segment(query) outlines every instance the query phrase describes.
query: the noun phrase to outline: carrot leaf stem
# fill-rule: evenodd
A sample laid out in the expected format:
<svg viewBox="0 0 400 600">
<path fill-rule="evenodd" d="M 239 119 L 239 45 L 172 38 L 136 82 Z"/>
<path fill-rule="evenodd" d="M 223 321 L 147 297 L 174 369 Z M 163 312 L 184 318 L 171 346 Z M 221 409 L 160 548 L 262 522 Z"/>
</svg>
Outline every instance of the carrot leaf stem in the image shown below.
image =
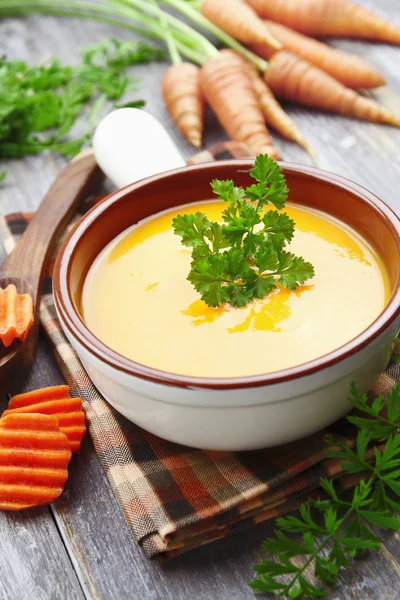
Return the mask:
<svg viewBox="0 0 400 600">
<path fill-rule="evenodd" d="M 197 43 L 198 47 L 209 57 L 214 56 L 218 52 L 214 45 L 201 34 L 184 22 L 168 12 L 163 11 L 163 15 L 166 21 L 173 30 L 181 31 L 187 38 L 192 40 Z M 159 12 L 160 8 L 155 6 L 147 0 L 107 0 L 110 4 L 127 6 L 143 14 L 143 21 L 147 13 L 147 21 L 150 27 L 154 25 L 154 17 L 159 17 Z"/>
<path fill-rule="evenodd" d="M 213 35 L 226 45 L 239 53 L 256 66 L 259 71 L 264 72 L 267 70 L 268 63 L 250 51 L 228 34 L 214 24 L 205 17 L 189 3 L 184 0 L 159 0 L 164 4 L 168 5 L 182 13 L 182 14 Z"/>
<path fill-rule="evenodd" d="M 88 19 L 127 29 L 140 35 L 165 42 L 165 36 L 160 26 L 156 24 L 154 20 L 127 6 L 115 6 L 115 2 L 111 2 L 111 6 L 106 6 L 99 4 L 95 5 L 88 2 L 70 0 L 66 3 L 55 0 L 7 0 L 0 0 L 0 17 L 23 16 L 31 14 L 40 14 L 64 17 Z M 206 61 L 210 54 L 209 48 L 200 48 L 195 39 L 189 37 L 181 31 L 174 31 L 174 36 L 179 53 L 195 63 L 201 65 Z M 139 22 L 147 27 L 141 27 L 134 23 Z M 218 51 L 206 40 L 215 52 Z"/>
<path fill-rule="evenodd" d="M 165 42 L 167 46 L 170 57 L 173 64 L 178 64 L 182 62 L 174 37 L 168 24 L 164 14 L 155 0 L 149 0 L 156 8 L 159 14 L 159 19 L 161 27 L 164 32 L 165 38 Z"/>
</svg>

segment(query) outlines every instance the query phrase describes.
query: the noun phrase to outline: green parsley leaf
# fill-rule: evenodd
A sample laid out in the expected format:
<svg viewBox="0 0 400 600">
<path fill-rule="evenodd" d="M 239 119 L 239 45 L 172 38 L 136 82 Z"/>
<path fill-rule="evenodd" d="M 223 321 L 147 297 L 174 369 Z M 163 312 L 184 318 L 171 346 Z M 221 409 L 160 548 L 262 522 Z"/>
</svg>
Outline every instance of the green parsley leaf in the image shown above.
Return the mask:
<svg viewBox="0 0 400 600">
<path fill-rule="evenodd" d="M 250 176 L 256 179 L 257 183 L 246 188 L 246 195 L 251 201 L 257 202 L 258 209 L 269 203 L 272 203 L 276 208 L 281 209 L 284 207 L 287 197 L 289 191 L 281 168 L 274 160 L 266 155 L 259 155 L 256 159 L 254 166 L 250 172 Z"/>
<path fill-rule="evenodd" d="M 269 276 L 263 277 L 256 275 L 256 278 L 252 287 L 252 291 L 253 297 L 261 299 L 267 295 L 273 290 L 277 287 L 276 281 L 273 276 Z"/>
<path fill-rule="evenodd" d="M 245 195 L 243 188 L 237 187 L 234 186 L 234 182 L 231 180 L 218 180 L 216 179 L 211 182 L 211 187 L 214 193 L 215 194 L 220 197 L 222 201 L 228 202 L 231 206 L 235 206 Z"/>
<path fill-rule="evenodd" d="M 188 280 L 192 283 L 197 291 L 201 294 L 201 298 L 211 307 L 217 307 L 229 300 L 228 287 L 223 283 L 226 283 L 224 276 L 228 267 L 228 262 L 226 258 L 223 254 L 214 254 L 209 256 L 193 260 L 191 270 L 188 276 Z"/>
<path fill-rule="evenodd" d="M 261 274 L 268 270 L 272 271 L 276 271 L 279 266 L 279 257 L 278 253 L 272 244 L 267 243 L 262 246 L 258 248 L 254 255 L 254 260 L 255 264 L 258 269 L 259 274 Z"/>
<path fill-rule="evenodd" d="M 293 254 L 288 252 L 283 251 L 279 253 L 279 266 L 276 272 L 280 274 L 279 281 L 280 284 L 290 290 L 294 290 L 299 284 L 303 284 L 314 276 L 314 269 L 312 265 L 301 257 L 297 257 Z"/>
<path fill-rule="evenodd" d="M 285 244 L 293 239 L 295 223 L 286 213 L 281 213 L 271 210 L 264 215 L 262 220 L 264 224 L 264 233 L 268 235 L 269 239 L 273 242 L 274 246 L 278 248 L 283 248 Z"/>
<path fill-rule="evenodd" d="M 205 231 L 205 236 L 210 240 L 212 252 L 214 253 L 220 250 L 229 246 L 229 242 L 224 235 L 223 231 L 218 223 L 211 223 L 210 227 Z"/>
<path fill-rule="evenodd" d="M 194 214 L 179 215 L 173 219 L 173 225 L 174 233 L 182 237 L 181 243 L 185 246 L 191 247 L 195 249 L 201 249 L 203 254 L 210 254 L 210 249 L 205 237 L 206 231 L 211 227 L 211 223 L 204 213 L 198 212 Z"/>
<path fill-rule="evenodd" d="M 203 213 L 178 215 L 173 221 L 174 233 L 182 238 L 182 244 L 192 248 L 192 259 L 191 270 L 188 277 L 205 302 L 212 307 L 217 307 L 228 301 L 233 307 L 243 307 L 256 298 L 263 299 L 280 284 L 291 291 L 315 275 L 311 264 L 304 259 L 284 250 L 285 245 L 293 239 L 295 224 L 286 213 L 270 210 L 264 213 L 264 208 L 269 202 L 280 210 L 284 206 L 288 192 L 282 171 L 278 164 L 266 155 L 260 155 L 256 159 L 250 175 L 257 183 L 244 189 L 236 186 L 232 180 L 212 180 L 211 185 L 213 192 L 228 205 L 222 214 L 223 223 L 211 223 Z"/>
</svg>

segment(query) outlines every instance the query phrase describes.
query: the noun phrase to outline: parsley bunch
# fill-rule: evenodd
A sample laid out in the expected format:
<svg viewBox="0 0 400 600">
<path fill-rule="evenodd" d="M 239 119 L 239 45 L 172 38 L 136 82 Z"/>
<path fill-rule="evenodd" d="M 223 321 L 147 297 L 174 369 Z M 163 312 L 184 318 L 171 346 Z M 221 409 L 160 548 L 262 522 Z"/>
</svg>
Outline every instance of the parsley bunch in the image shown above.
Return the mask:
<svg viewBox="0 0 400 600">
<path fill-rule="evenodd" d="M 38 66 L 30 66 L 22 61 L 9 61 L 4 57 L 0 59 L 0 158 L 18 158 L 30 154 L 37 154 L 44 150 L 52 150 L 65 155 L 75 155 L 90 137 L 95 118 L 106 100 L 110 100 L 114 106 L 119 107 L 117 103 L 126 92 L 136 86 L 138 80 L 129 77 L 123 72 L 131 65 L 145 63 L 163 58 L 163 52 L 142 42 L 129 42 L 121 43 L 113 39 L 89 46 L 81 51 L 81 63 L 77 66 L 65 66 L 55 59 L 50 59 Z M 70 132 L 86 105 L 91 101 L 95 101 L 92 111 L 88 117 L 89 131 L 78 138 L 65 140 L 65 136 Z M 145 102 L 138 100 L 124 104 L 123 106 L 143 106 Z M 0 177 L 4 177 L 2 170 Z"/>
<path fill-rule="evenodd" d="M 209 221 L 203 213 L 178 215 L 173 221 L 174 233 L 182 237 L 182 244 L 192 248 L 191 269 L 187 278 L 201 295 L 202 300 L 212 308 L 228 302 L 234 307 L 243 307 L 255 298 L 265 298 L 278 284 L 292 290 L 314 276 L 313 266 L 302 258 L 284 250 L 285 245 L 293 239 L 295 222 L 285 213 L 277 211 L 284 208 L 288 193 L 288 189 L 281 169 L 277 163 L 266 155 L 258 155 L 249 175 L 257 182 L 246 188 L 236 187 L 231 180 L 214 180 L 211 184 L 213 192 L 228 204 L 223 213 L 224 224 Z M 270 203 L 277 209 L 264 212 L 264 208 Z"/>
<path fill-rule="evenodd" d="M 321 479 L 321 485 L 325 493 L 324 498 L 302 505 L 298 515 L 277 519 L 276 537 L 265 540 L 263 547 L 265 551 L 274 556 L 274 560 L 264 560 L 254 568 L 258 575 L 250 585 L 255 591 L 276 594 L 286 598 L 321 597 L 325 595 L 324 584 L 334 584 L 339 579 L 341 569 L 349 565 L 350 561 L 364 550 L 379 548 L 380 542 L 370 527 L 377 527 L 383 530 L 400 530 L 400 519 L 396 516 L 400 511 L 400 437 L 398 432 L 400 416 L 400 383 L 393 388 L 386 402 L 380 395 L 370 404 L 366 394 L 361 396 L 353 383 L 350 400 L 359 413 L 347 418 L 358 430 L 355 447 L 351 449 L 346 443 L 337 443 L 326 451 L 329 457 L 342 459 L 341 465 L 345 473 L 363 478 L 348 498 L 340 498 L 331 479 Z M 372 459 L 368 447 L 374 442 L 384 442 L 380 449 L 375 447 Z"/>
</svg>

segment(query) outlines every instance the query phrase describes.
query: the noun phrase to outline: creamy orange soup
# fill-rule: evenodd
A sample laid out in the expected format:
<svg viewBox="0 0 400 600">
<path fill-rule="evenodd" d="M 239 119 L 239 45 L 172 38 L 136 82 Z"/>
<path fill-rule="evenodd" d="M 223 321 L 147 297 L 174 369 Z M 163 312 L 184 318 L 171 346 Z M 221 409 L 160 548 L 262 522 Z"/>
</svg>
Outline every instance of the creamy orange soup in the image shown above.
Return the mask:
<svg viewBox="0 0 400 600">
<path fill-rule="evenodd" d="M 201 377 L 227 377 L 246 376 L 271 372 L 301 364 L 321 356 L 341 346 L 359 334 L 376 319 L 388 300 L 389 288 L 387 273 L 380 259 L 371 247 L 359 234 L 343 223 L 321 212 L 288 204 L 285 210 L 296 223 L 295 235 L 289 249 L 315 266 L 315 277 L 293 292 L 280 287 L 263 300 L 256 300 L 246 307 L 238 309 L 227 305 L 216 309 L 207 306 L 186 278 L 190 268 L 190 250 L 181 246 L 181 238 L 173 234 L 172 219 L 178 214 L 201 211 L 211 220 L 220 221 L 224 204 L 218 200 L 184 206 L 156 215 L 127 230 L 109 244 L 94 261 L 85 281 L 82 299 L 82 309 L 86 325 L 101 341 L 119 353 L 139 363 L 168 372 Z"/>
</svg>

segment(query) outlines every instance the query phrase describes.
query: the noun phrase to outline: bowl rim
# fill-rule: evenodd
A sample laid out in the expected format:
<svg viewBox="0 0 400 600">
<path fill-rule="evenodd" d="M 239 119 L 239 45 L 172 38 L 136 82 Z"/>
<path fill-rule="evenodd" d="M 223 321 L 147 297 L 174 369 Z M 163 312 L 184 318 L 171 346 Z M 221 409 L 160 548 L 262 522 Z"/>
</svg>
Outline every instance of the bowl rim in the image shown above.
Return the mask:
<svg viewBox="0 0 400 600">
<path fill-rule="evenodd" d="M 61 322 L 71 336 L 77 340 L 88 352 L 109 366 L 128 375 L 152 382 L 180 388 L 210 390 L 237 389 L 266 386 L 294 380 L 311 375 L 329 367 L 357 353 L 381 334 L 400 315 L 400 277 L 387 305 L 377 318 L 361 333 L 342 346 L 316 359 L 286 369 L 264 374 L 229 378 L 199 377 L 175 374 L 150 367 L 129 359 L 110 348 L 96 337 L 87 327 L 75 306 L 68 285 L 69 275 L 77 243 L 82 238 L 99 216 L 103 214 L 112 205 L 136 190 L 159 180 L 170 180 L 188 172 L 212 172 L 213 168 L 220 168 L 234 166 L 248 170 L 253 165 L 254 159 L 230 159 L 221 161 L 213 161 L 181 167 L 142 179 L 113 192 L 89 210 L 71 230 L 64 241 L 55 261 L 53 280 L 53 292 L 56 309 Z M 373 193 L 361 185 L 345 177 L 311 166 L 280 161 L 281 167 L 286 171 L 320 180 L 356 195 L 364 202 L 382 215 L 387 222 L 400 253 L 400 219 L 391 207 Z"/>
</svg>

